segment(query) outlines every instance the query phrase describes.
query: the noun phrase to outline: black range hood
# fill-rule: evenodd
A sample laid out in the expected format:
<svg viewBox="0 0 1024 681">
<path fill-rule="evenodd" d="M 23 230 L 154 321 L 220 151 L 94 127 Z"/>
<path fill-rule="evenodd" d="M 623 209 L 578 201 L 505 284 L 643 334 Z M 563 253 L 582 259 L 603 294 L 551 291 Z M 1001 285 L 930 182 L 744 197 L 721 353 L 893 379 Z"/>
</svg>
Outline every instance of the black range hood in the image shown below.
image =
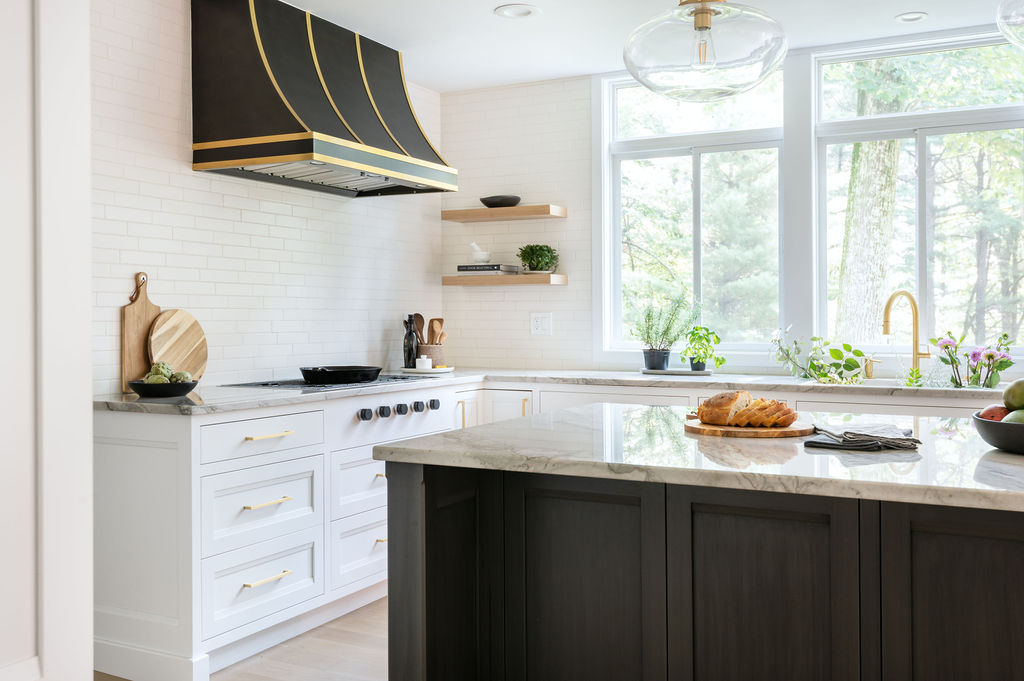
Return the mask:
<svg viewBox="0 0 1024 681">
<path fill-rule="evenodd" d="M 220 173 L 348 196 L 375 196 L 457 190 L 457 171 L 447 165 L 422 131 L 409 98 L 399 52 L 277 0 L 192 0 L 193 170 Z"/>
</svg>

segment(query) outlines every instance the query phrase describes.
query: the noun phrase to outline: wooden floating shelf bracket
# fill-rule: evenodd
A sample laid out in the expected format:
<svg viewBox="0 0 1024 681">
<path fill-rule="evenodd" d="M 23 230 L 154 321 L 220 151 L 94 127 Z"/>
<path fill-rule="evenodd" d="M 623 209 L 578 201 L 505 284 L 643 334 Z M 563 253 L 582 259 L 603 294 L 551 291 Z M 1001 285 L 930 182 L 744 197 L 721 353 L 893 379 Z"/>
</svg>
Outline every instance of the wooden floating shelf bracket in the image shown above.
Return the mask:
<svg viewBox="0 0 1024 681">
<path fill-rule="evenodd" d="M 562 206 L 551 204 L 539 204 L 497 208 L 479 208 L 442 211 L 442 220 L 446 221 L 466 223 L 491 222 L 502 222 L 520 220 L 531 220 L 561 218 L 567 218 L 567 209 Z"/>
<path fill-rule="evenodd" d="M 456 275 L 443 277 L 442 284 L 446 286 L 503 286 L 526 285 L 543 285 L 564 286 L 568 284 L 568 276 L 563 274 L 522 274 L 510 275 Z"/>
</svg>

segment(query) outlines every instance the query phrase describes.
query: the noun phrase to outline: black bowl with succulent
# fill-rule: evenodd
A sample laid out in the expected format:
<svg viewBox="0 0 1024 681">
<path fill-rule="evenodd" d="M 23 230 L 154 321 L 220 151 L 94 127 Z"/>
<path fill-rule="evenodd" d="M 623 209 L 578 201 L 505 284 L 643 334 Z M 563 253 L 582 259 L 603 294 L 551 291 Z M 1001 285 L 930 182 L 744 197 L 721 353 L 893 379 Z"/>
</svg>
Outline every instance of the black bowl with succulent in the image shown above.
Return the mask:
<svg viewBox="0 0 1024 681">
<path fill-rule="evenodd" d="M 198 385 L 198 381 L 194 381 L 188 372 L 176 371 L 167 362 L 158 362 L 153 364 L 149 372 L 143 379 L 128 381 L 128 386 L 142 398 L 161 398 L 180 397 L 188 394 Z"/>
<path fill-rule="evenodd" d="M 521 200 L 520 196 L 510 195 L 496 195 L 492 196 L 480 198 L 481 203 L 487 207 L 490 208 L 513 207 L 519 204 Z"/>
</svg>

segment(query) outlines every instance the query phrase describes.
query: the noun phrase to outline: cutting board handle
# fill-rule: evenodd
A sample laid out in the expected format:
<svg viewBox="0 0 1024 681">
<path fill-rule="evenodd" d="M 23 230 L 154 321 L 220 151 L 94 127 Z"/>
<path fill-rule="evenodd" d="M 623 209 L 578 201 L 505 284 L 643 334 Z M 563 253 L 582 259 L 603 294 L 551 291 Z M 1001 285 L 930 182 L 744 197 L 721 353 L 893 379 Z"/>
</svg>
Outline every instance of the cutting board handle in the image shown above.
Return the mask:
<svg viewBox="0 0 1024 681">
<path fill-rule="evenodd" d="M 138 272 L 136 275 L 136 288 L 130 296 L 130 302 L 135 302 L 139 297 L 148 298 L 147 286 L 148 280 L 148 275 L 144 272 Z"/>
</svg>

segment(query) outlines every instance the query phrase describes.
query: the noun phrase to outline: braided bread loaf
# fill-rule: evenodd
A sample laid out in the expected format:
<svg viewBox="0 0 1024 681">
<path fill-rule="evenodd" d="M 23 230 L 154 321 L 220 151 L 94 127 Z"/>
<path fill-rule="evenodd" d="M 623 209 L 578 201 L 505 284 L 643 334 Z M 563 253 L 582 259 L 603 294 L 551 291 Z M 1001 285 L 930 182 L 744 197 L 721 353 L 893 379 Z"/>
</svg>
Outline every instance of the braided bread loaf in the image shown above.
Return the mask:
<svg viewBox="0 0 1024 681">
<path fill-rule="evenodd" d="M 712 425 L 746 427 L 786 427 L 795 422 L 798 414 L 784 402 L 773 400 L 753 399 L 749 392 L 740 390 L 718 393 L 698 406 L 697 415 L 701 422 Z"/>
</svg>

